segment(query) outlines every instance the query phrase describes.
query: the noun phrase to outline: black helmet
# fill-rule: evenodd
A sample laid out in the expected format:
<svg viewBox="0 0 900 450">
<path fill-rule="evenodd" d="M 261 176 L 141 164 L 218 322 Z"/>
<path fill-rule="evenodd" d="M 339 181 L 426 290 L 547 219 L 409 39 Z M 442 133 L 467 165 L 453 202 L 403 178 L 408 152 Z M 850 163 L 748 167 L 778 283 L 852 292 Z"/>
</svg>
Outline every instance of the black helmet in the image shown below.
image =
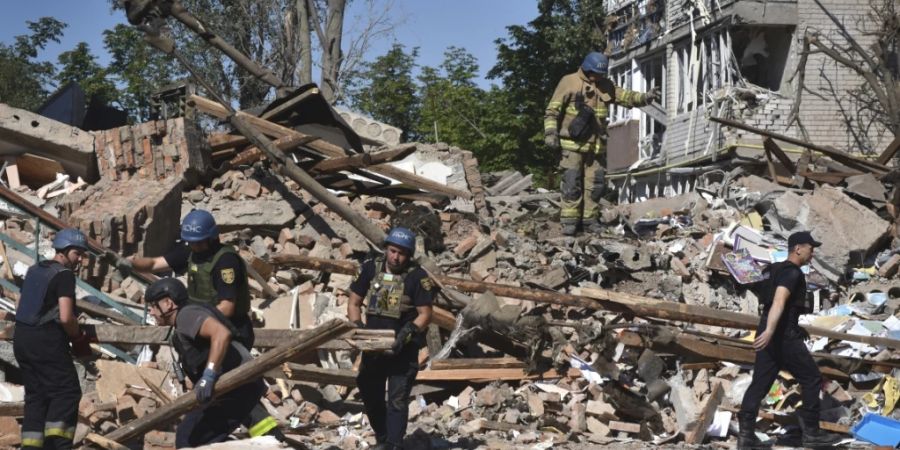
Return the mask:
<svg viewBox="0 0 900 450">
<path fill-rule="evenodd" d="M 188 301 L 188 294 L 187 290 L 182 282 L 174 278 L 168 277 L 164 277 L 154 282 L 146 289 L 144 298 L 146 303 L 155 303 L 166 297 L 171 298 L 176 305 L 180 306 L 184 304 Z"/>
</svg>

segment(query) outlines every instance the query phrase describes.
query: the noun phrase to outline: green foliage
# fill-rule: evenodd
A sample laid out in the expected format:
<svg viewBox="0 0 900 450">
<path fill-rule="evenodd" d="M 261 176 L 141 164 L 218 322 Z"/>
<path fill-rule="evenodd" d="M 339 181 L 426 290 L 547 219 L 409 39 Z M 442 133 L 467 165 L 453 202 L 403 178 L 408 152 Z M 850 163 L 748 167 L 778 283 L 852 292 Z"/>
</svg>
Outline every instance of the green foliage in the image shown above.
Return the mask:
<svg viewBox="0 0 900 450">
<path fill-rule="evenodd" d="M 84 42 L 79 42 L 74 49 L 60 54 L 58 58 L 60 69 L 55 78 L 59 87 L 72 82 L 78 83 L 85 93 L 85 97 L 89 103 L 106 104 L 118 98 L 118 91 L 115 85 L 107 76 L 107 71 L 96 62 L 95 56 L 91 54 L 88 44 Z"/>
<path fill-rule="evenodd" d="M 55 68 L 53 63 L 36 61 L 38 53 L 51 41 L 58 43 L 66 24 L 51 17 L 44 17 L 35 22 L 26 22 L 31 34 L 15 36 L 13 45 L 0 43 L 0 101 L 15 107 L 31 110 L 38 108 L 45 100 L 48 94 L 48 87 L 55 73 Z"/>
<path fill-rule="evenodd" d="M 539 15 L 526 26 L 507 26 L 508 36 L 496 41 L 498 52 L 497 63 L 489 72 L 487 77 L 501 80 L 510 97 L 517 100 L 511 104 L 513 114 L 523 119 L 518 134 L 518 153 L 515 159 L 517 167 L 528 169 L 543 181 L 555 168 L 556 154 L 545 149 L 543 145 L 543 119 L 544 111 L 556 85 L 561 77 L 576 70 L 584 56 L 591 51 L 601 50 L 606 46 L 602 27 L 604 16 L 602 0 L 540 0 L 539 5 Z"/>
<path fill-rule="evenodd" d="M 131 119 L 136 122 L 148 121 L 150 114 L 150 95 L 170 83 L 181 75 L 180 68 L 166 55 L 155 49 L 144 41 L 142 32 L 131 26 L 119 24 L 112 29 L 103 31 L 104 46 L 112 58 L 106 70 L 122 88 L 118 95 L 119 103 L 128 112 Z"/>
<path fill-rule="evenodd" d="M 415 61 L 418 56 L 418 49 L 414 48 L 407 54 L 401 44 L 394 44 L 387 53 L 364 65 L 362 72 L 356 78 L 357 82 L 365 81 L 351 88 L 351 104 L 358 110 L 367 112 L 375 119 L 398 127 L 403 130 L 402 140 L 407 140 L 417 121 L 419 106 L 417 95 L 417 88 L 412 72 L 416 65 Z"/>
</svg>

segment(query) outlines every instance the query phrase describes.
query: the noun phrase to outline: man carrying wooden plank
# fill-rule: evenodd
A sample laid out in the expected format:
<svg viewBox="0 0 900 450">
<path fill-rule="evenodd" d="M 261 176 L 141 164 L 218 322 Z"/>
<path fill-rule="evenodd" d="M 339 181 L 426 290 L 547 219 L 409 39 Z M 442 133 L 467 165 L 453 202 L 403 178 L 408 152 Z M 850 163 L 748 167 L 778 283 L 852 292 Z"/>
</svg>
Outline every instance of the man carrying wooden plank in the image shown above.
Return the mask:
<svg viewBox="0 0 900 450">
<path fill-rule="evenodd" d="M 284 438 L 277 426 L 277 421 L 266 412 L 259 402 L 267 389 L 261 378 L 256 378 L 212 401 L 216 380 L 223 374 L 251 360 L 245 336 L 244 342 L 239 341 L 237 330 L 219 310 L 208 304 L 188 304 L 188 292 L 181 282 L 173 278 L 162 278 L 149 286 L 145 295 L 145 300 L 158 324 L 175 327 L 171 340 L 172 346 L 178 354 L 181 367 L 193 384 L 197 401 L 204 407 L 186 414 L 176 431 L 176 448 L 191 447 L 225 441 L 230 433 L 241 424 L 248 428 L 250 436 L 272 435 L 280 440 Z"/>
<path fill-rule="evenodd" d="M 388 329 L 396 331 L 396 338 L 391 350 L 385 354 L 364 353 L 357 382 L 369 421 L 375 433 L 378 450 L 401 450 L 408 422 L 408 403 L 412 385 L 418 372 L 418 351 L 423 345 L 423 332 L 431 322 L 434 286 L 424 269 L 411 261 L 416 248 L 416 235 L 406 228 L 395 227 L 385 239 L 385 256 L 364 262 L 350 286 L 351 295 L 348 304 L 348 319 L 361 327 L 372 329 Z M 368 301 L 366 324 L 362 322 L 362 307 L 364 298 Z M 389 400 L 385 402 L 385 383 Z"/>
<path fill-rule="evenodd" d="M 75 432 L 81 389 L 70 351 L 77 357 L 91 356 L 90 339 L 78 324 L 75 303 L 75 272 L 87 250 L 86 238 L 79 230 L 69 228 L 61 230 L 55 236 L 52 245 L 56 252 L 53 259 L 36 263 L 27 272 L 16 312 L 16 330 L 13 347 L 16 360 L 21 368 L 25 391 L 24 417 L 22 427 L 22 448 L 71 449 Z"/>
</svg>

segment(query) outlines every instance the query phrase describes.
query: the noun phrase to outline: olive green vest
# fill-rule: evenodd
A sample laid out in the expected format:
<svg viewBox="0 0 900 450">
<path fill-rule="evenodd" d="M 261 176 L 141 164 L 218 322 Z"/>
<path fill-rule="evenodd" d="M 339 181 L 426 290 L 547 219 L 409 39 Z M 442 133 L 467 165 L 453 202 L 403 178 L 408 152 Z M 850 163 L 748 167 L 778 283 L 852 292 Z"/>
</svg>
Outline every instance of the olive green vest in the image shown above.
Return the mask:
<svg viewBox="0 0 900 450">
<path fill-rule="evenodd" d="M 378 316 L 393 319 L 399 319 L 403 313 L 413 308 L 411 298 L 404 291 L 404 284 L 405 278 L 416 266 L 412 264 L 401 274 L 391 274 L 386 271 L 384 258 L 375 259 L 376 268 L 379 272 L 372 279 L 366 296 L 368 300 L 367 315 Z"/>
<path fill-rule="evenodd" d="M 215 306 L 217 302 L 217 291 L 213 284 L 212 271 L 222 255 L 230 253 L 237 255 L 243 267 L 243 261 L 233 247 L 224 245 L 216 253 L 210 261 L 198 265 L 189 259 L 188 268 L 187 286 L 190 301 L 196 303 L 203 303 Z M 234 279 L 236 273 L 231 273 L 231 283 L 237 283 L 237 295 L 235 307 L 235 317 L 247 316 L 250 306 L 250 296 L 248 284 L 246 279 Z M 223 281 L 228 282 L 228 274 L 221 274 Z M 246 275 L 246 267 L 243 271 Z"/>
</svg>

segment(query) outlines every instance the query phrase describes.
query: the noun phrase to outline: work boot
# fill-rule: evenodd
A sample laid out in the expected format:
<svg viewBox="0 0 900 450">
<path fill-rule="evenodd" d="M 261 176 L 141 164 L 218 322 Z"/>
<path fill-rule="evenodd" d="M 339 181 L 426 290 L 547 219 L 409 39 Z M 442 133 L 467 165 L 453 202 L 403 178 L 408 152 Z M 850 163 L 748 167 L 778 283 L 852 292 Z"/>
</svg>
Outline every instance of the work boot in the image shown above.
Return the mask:
<svg viewBox="0 0 900 450">
<path fill-rule="evenodd" d="M 561 224 L 562 226 L 562 235 L 567 236 L 575 236 L 579 225 L 577 222 L 571 222 L 567 223 L 565 222 Z"/>
<path fill-rule="evenodd" d="M 738 442 L 737 446 L 739 450 L 748 450 L 767 449 L 772 447 L 771 443 L 762 441 L 755 435 L 755 416 L 743 415 L 739 414 L 738 419 L 739 427 Z"/>
<path fill-rule="evenodd" d="M 840 436 L 823 430 L 819 427 L 818 420 L 801 418 L 799 422 L 802 433 L 802 444 L 804 447 L 821 448 L 825 448 L 834 446 L 842 440 Z"/>
<path fill-rule="evenodd" d="M 606 227 L 601 223 L 599 219 L 595 218 L 593 219 L 588 219 L 584 221 L 584 228 L 585 232 L 598 235 L 603 233 L 605 231 Z"/>
</svg>

